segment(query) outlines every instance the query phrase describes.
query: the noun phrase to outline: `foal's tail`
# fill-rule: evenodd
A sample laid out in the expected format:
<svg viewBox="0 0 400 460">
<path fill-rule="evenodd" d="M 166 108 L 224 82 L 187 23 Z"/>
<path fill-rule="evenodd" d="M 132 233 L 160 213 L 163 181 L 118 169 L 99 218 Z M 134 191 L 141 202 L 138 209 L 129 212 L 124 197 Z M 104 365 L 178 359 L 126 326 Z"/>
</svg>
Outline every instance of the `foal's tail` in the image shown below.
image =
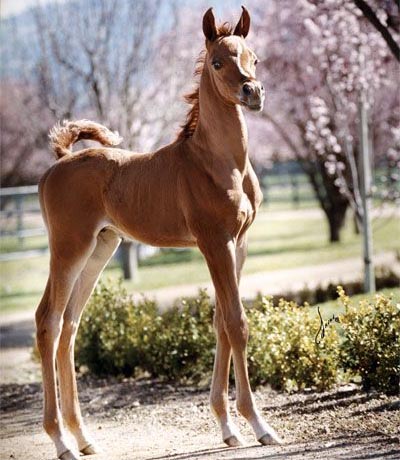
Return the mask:
<svg viewBox="0 0 400 460">
<path fill-rule="evenodd" d="M 70 149 L 72 145 L 82 139 L 93 140 L 97 141 L 106 146 L 114 146 L 119 145 L 122 141 L 122 139 L 117 132 L 113 132 L 102 125 L 88 120 L 83 119 L 78 121 L 68 121 L 66 120 L 54 126 L 50 131 L 49 135 L 50 141 L 50 145 L 58 159 L 63 157 L 72 153 Z"/>
</svg>

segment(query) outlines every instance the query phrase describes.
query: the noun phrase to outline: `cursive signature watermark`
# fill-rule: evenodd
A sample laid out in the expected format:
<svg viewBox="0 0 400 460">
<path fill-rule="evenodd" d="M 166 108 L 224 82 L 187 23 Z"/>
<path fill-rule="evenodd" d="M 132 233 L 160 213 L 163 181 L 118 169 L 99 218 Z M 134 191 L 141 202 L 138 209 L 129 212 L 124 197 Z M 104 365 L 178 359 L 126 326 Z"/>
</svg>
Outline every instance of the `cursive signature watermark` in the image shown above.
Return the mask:
<svg viewBox="0 0 400 460">
<path fill-rule="evenodd" d="M 320 320 L 320 326 L 315 338 L 315 342 L 318 346 L 324 338 L 325 336 L 326 329 L 332 322 L 340 323 L 340 318 L 334 314 L 326 321 L 323 320 L 320 310 L 320 308 L 318 305 L 317 309 Z"/>
</svg>

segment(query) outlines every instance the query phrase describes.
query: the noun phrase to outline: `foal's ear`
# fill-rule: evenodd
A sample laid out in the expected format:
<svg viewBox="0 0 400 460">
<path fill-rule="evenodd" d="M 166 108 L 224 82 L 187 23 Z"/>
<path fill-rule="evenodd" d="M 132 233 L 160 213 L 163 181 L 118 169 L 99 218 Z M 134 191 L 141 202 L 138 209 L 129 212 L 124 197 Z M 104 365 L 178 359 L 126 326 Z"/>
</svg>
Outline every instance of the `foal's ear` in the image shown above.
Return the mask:
<svg viewBox="0 0 400 460">
<path fill-rule="evenodd" d="M 217 30 L 215 22 L 215 16 L 214 18 L 213 8 L 209 8 L 204 15 L 203 20 L 203 32 L 206 38 L 210 41 L 214 41 L 217 37 Z"/>
<path fill-rule="evenodd" d="M 250 26 L 250 16 L 248 11 L 243 5 L 242 7 L 242 13 L 239 21 L 235 28 L 235 29 L 233 33 L 234 35 L 243 36 L 245 39 L 248 34 Z"/>
</svg>

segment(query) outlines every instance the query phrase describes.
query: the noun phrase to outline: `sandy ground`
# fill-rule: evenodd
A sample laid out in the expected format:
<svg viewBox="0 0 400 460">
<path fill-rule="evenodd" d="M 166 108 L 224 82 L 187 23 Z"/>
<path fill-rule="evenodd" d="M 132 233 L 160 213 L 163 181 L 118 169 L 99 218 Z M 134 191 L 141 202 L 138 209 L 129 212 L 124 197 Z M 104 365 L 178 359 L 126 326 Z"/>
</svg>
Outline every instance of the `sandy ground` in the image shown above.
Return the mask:
<svg viewBox="0 0 400 460">
<path fill-rule="evenodd" d="M 330 392 L 320 393 L 305 392 L 289 395 L 277 393 L 267 388 L 258 389 L 256 399 L 265 416 L 284 438 L 285 445 L 277 447 L 265 447 L 257 445 L 248 427 L 234 414 L 248 444 L 241 448 L 232 449 L 224 447 L 219 438 L 220 434 L 208 408 L 208 391 L 204 389 L 174 386 L 147 380 L 104 380 L 81 378 L 79 382 L 82 406 L 89 426 L 103 453 L 86 458 L 96 460 L 201 460 L 238 459 L 242 460 L 271 459 L 400 459 L 399 429 L 400 423 L 400 404 L 398 398 L 360 392 L 355 386 L 342 387 Z M 22 384 L 1 384 L 1 448 L 0 459 L 50 460 L 55 458 L 53 446 L 41 428 L 42 395 L 40 382 Z"/>
<path fill-rule="evenodd" d="M 259 388 L 255 394 L 258 406 L 284 439 L 285 445 L 277 447 L 259 447 L 245 422 L 232 411 L 248 444 L 242 448 L 228 449 L 222 444 L 218 428 L 210 413 L 208 405 L 208 388 L 203 389 L 170 385 L 153 380 L 113 379 L 104 380 L 81 376 L 79 381 L 81 405 L 88 425 L 102 450 L 102 454 L 86 457 L 95 460 L 211 460 L 234 459 L 245 460 L 268 459 L 400 459 L 400 397 L 363 393 L 355 386 L 340 387 L 331 392 L 317 393 L 309 391 L 290 395 L 275 392 L 267 388 Z M 2 326 L 3 347 L 0 352 L 0 435 L 1 439 L 0 460 L 50 460 L 55 458 L 55 450 L 41 426 L 42 410 L 42 394 L 39 365 L 31 360 L 29 322 L 8 326 L 8 334 Z"/>
</svg>

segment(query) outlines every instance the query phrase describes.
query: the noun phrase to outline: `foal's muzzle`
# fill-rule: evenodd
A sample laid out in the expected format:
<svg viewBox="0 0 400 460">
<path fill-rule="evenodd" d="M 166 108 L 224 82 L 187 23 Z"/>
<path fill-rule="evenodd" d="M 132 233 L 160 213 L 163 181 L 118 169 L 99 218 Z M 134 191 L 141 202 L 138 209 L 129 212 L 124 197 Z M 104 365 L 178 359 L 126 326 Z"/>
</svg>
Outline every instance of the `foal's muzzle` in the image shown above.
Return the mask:
<svg viewBox="0 0 400 460">
<path fill-rule="evenodd" d="M 265 97 L 265 91 L 263 85 L 257 81 L 253 80 L 245 82 L 242 86 L 240 94 L 240 100 L 242 104 L 250 110 L 255 111 L 262 111 Z"/>
</svg>

